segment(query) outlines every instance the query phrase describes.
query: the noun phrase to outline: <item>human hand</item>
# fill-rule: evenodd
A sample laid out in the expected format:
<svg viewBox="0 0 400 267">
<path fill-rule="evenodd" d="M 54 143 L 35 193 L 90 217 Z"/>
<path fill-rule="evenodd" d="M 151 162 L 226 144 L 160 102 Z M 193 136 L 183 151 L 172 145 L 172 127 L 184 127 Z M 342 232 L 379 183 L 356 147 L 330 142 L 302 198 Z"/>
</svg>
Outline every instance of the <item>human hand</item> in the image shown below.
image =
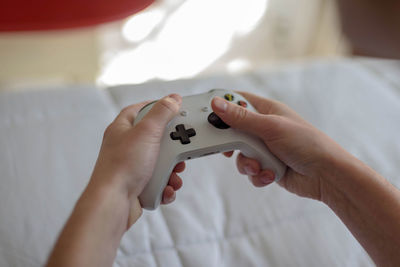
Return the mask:
<svg viewBox="0 0 400 267">
<path fill-rule="evenodd" d="M 109 184 L 120 189 L 122 193 L 126 195 L 130 203 L 130 210 L 128 227 L 134 223 L 140 216 L 142 212 L 138 197 L 151 177 L 158 157 L 160 146 L 160 141 L 167 123 L 178 113 L 182 99 L 179 95 L 173 94 L 158 101 L 151 110 L 136 126 L 133 126 L 133 122 L 140 109 L 149 102 L 132 105 L 124 108 L 121 112 L 105 131 L 102 145 L 96 165 L 91 179 L 96 183 Z M 181 162 L 176 165 L 170 177 L 169 182 L 163 191 L 162 204 L 168 204 L 175 200 L 175 191 L 179 189 L 182 185 L 182 179 L 177 175 L 185 169 L 185 163 Z"/>
<path fill-rule="evenodd" d="M 330 138 L 307 122 L 283 103 L 263 98 L 249 93 L 239 92 L 257 109 L 259 113 L 252 112 L 247 109 L 218 97 L 214 98 L 212 102 L 212 107 L 215 113 L 226 123 L 234 128 L 249 132 L 261 138 L 272 153 L 283 161 L 288 167 L 286 174 L 278 183 L 291 192 L 304 197 L 323 200 L 324 192 L 328 189 L 327 182 L 323 178 L 325 173 L 334 172 L 332 158 L 345 156 L 349 154 Z M 255 186 L 260 187 L 270 184 L 274 181 L 274 173 L 270 170 L 261 170 L 259 162 L 239 154 L 237 158 L 237 166 L 240 173 L 248 175 L 250 180 Z M 226 156 L 231 156 L 233 152 L 226 152 Z"/>
</svg>

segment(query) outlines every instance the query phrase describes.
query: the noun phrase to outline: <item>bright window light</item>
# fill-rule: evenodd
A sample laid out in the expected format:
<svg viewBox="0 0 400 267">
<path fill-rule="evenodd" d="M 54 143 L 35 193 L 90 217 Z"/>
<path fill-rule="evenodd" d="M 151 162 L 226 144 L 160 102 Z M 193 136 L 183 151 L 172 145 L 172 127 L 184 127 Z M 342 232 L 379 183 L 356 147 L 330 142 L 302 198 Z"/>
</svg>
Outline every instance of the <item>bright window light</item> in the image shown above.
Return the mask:
<svg viewBox="0 0 400 267">
<path fill-rule="evenodd" d="M 99 80 L 100 84 L 111 85 L 130 83 L 142 83 L 151 79 L 171 80 L 192 77 L 200 73 L 228 51 L 235 37 L 246 34 L 255 28 L 267 9 L 268 0 L 254 0 L 250 1 L 236 0 L 185 0 L 175 11 L 165 15 L 165 20 L 156 36 L 153 36 L 151 40 L 146 40 L 131 50 L 124 51 L 115 56 L 105 68 Z M 132 41 L 137 41 L 148 35 L 149 29 L 161 21 L 164 15 L 160 13 L 153 13 L 149 11 L 130 19 L 123 29 L 124 37 Z M 227 68 L 234 72 L 249 65 L 245 62 L 239 60 L 230 64 Z M 143 32 L 139 29 L 143 27 Z"/>
<path fill-rule="evenodd" d="M 156 10 L 152 10 L 141 13 L 134 16 L 127 20 L 122 29 L 122 34 L 125 39 L 132 42 L 139 42 L 146 38 L 160 22 L 161 22 L 166 13 L 158 9 Z"/>
<path fill-rule="evenodd" d="M 243 72 L 249 69 L 251 65 L 249 61 L 245 59 L 236 59 L 228 63 L 227 68 L 228 72 L 231 73 L 238 73 Z"/>
</svg>

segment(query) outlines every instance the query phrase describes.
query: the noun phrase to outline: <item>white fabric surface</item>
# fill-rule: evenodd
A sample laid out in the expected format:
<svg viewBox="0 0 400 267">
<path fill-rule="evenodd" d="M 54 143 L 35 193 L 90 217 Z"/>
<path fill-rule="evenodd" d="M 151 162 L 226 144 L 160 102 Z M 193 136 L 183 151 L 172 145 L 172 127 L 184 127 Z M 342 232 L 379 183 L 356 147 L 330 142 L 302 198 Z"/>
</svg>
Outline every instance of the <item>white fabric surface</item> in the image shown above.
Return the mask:
<svg viewBox="0 0 400 267">
<path fill-rule="evenodd" d="M 221 76 L 164 83 L 160 82 L 98 90 L 92 88 L 66 89 L 18 93 L 0 93 L 0 163 L 1 177 L 0 198 L 0 266 L 42 266 L 62 226 L 87 182 L 95 162 L 104 129 L 122 107 L 146 99 L 155 99 L 173 92 L 185 95 L 203 92 L 213 88 L 226 88 L 249 91 L 285 102 L 308 120 L 331 136 L 348 150 L 373 167 L 395 185 L 400 187 L 400 180 L 396 177 L 400 170 L 400 141 L 398 137 L 400 130 L 400 92 L 396 79 L 389 79 L 375 72 L 359 61 L 336 61 L 292 65 L 274 70 L 262 70 L 234 77 Z M 247 180 L 237 172 L 233 160 L 216 155 L 189 161 L 183 175 L 184 185 L 174 203 L 152 212 L 145 212 L 143 216 L 123 238 L 114 266 L 374 266 L 368 256 L 336 216 L 323 204 L 291 195 L 276 185 L 260 190 L 252 187 Z"/>
</svg>

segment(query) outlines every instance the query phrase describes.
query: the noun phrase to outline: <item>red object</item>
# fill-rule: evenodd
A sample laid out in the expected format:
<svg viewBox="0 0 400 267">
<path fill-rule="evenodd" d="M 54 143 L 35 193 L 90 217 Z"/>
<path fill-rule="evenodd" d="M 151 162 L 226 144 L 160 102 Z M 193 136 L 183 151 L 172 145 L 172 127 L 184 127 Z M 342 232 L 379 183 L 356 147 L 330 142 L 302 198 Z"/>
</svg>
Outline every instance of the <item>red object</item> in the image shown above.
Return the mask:
<svg viewBox="0 0 400 267">
<path fill-rule="evenodd" d="M 238 101 L 238 105 L 243 106 L 241 107 L 247 108 L 247 102 L 243 101 Z"/>
<path fill-rule="evenodd" d="M 149 6 L 155 0 L 66 0 L 62 1 L 58 0 L 0 0 L 0 31 L 21 31 L 44 30 L 48 30 L 72 28 L 89 26 L 120 19 L 124 18 L 137 12 Z"/>
</svg>

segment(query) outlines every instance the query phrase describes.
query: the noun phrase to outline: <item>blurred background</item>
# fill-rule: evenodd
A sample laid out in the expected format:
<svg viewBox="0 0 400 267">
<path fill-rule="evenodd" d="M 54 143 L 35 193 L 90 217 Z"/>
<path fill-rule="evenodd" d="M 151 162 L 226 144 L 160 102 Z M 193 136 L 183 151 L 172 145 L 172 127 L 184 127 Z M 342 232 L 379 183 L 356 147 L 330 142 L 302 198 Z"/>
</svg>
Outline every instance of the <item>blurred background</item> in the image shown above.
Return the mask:
<svg viewBox="0 0 400 267">
<path fill-rule="evenodd" d="M 158 0 L 148 8 L 124 20 L 81 29 L 38 32 L 0 33 L 0 90 L 18 90 L 25 87 L 34 88 L 65 84 L 96 84 L 106 86 L 130 83 L 141 83 L 151 80 L 171 80 L 223 73 L 235 74 L 266 66 L 272 66 L 289 61 L 301 61 L 318 58 L 335 58 L 349 55 L 348 45 L 340 29 L 338 14 L 334 0 L 254 0 L 250 1 L 234 0 Z"/>
</svg>

